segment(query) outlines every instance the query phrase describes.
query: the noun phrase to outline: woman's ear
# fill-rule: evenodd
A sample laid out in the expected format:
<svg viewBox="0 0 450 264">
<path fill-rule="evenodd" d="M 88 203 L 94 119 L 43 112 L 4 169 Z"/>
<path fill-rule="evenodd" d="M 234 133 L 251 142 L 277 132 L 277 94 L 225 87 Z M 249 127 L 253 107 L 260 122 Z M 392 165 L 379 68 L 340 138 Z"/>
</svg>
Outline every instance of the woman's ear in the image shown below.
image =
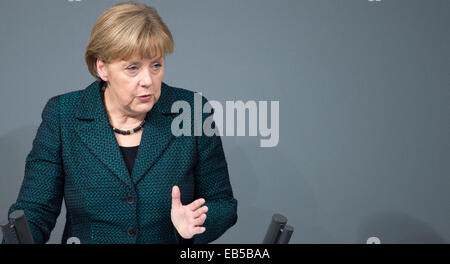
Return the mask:
<svg viewBox="0 0 450 264">
<path fill-rule="evenodd" d="M 97 71 L 97 75 L 104 81 L 107 82 L 108 80 L 108 71 L 107 64 L 102 61 L 103 60 L 97 59 L 96 66 Z"/>
</svg>

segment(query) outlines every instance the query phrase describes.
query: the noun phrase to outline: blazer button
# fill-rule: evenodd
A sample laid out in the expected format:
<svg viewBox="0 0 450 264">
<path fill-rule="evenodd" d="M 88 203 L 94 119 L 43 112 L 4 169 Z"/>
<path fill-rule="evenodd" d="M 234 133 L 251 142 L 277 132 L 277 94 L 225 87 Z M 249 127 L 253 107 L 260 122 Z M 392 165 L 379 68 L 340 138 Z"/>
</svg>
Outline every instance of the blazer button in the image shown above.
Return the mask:
<svg viewBox="0 0 450 264">
<path fill-rule="evenodd" d="M 134 196 L 128 196 L 127 199 L 127 203 L 131 205 L 135 203 L 135 199 Z"/>
<path fill-rule="evenodd" d="M 134 237 L 136 235 L 136 231 L 134 227 L 129 227 L 127 231 L 127 232 L 130 237 Z"/>
</svg>

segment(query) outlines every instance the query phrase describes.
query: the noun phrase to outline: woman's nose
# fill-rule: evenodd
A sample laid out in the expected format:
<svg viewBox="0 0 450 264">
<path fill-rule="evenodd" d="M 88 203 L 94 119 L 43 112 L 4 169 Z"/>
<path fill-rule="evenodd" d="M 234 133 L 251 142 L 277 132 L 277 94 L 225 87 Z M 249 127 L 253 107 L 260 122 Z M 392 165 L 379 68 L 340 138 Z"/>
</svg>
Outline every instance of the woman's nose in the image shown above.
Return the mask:
<svg viewBox="0 0 450 264">
<path fill-rule="evenodd" d="M 141 81 L 141 85 L 144 86 L 150 86 L 152 83 L 152 77 L 151 70 L 146 68 L 142 72 Z"/>
</svg>

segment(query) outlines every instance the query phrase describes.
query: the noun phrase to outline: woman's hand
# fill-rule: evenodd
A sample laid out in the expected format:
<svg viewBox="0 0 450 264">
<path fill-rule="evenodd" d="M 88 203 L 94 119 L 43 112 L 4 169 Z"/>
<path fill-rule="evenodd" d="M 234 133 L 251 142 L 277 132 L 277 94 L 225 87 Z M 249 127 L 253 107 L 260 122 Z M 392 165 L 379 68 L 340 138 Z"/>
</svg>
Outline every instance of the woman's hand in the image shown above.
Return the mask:
<svg viewBox="0 0 450 264">
<path fill-rule="evenodd" d="M 172 198 L 171 219 L 174 226 L 182 238 L 187 239 L 191 239 L 194 235 L 203 233 L 207 229 L 201 226 L 204 222 L 206 218 L 206 213 L 208 210 L 207 206 L 199 207 L 205 203 L 205 201 L 203 198 L 198 199 L 191 203 L 187 205 L 182 205 L 180 198 L 180 191 L 178 186 L 174 186 L 172 190 Z"/>
</svg>

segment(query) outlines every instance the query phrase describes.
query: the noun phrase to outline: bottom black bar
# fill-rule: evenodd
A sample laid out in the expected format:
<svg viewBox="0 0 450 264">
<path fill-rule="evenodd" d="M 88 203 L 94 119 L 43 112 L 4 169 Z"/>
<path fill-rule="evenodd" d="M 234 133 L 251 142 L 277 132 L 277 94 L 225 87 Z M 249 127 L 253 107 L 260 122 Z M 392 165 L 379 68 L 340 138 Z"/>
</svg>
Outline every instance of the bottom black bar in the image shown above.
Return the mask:
<svg viewBox="0 0 450 264">
<path fill-rule="evenodd" d="M 402 261 L 423 258 L 429 263 L 434 257 L 443 260 L 448 259 L 449 245 L 390 245 L 386 244 L 370 245 L 365 244 L 357 245 L 324 245 L 320 244 L 314 245 L 295 244 L 281 245 L 239 244 L 210 244 L 208 245 L 0 245 L 0 253 L 13 255 L 15 249 L 20 253 L 27 252 L 27 255 L 51 255 L 57 250 L 59 256 L 64 256 L 77 263 L 90 263 L 94 260 L 105 261 L 123 259 L 129 257 L 147 260 L 147 263 L 172 263 L 176 264 L 195 263 L 225 263 L 229 264 L 240 263 L 314 263 L 321 261 L 355 260 L 361 263 L 377 261 L 381 263 L 398 259 Z M 155 260 L 163 260 L 163 262 L 152 262 Z"/>
</svg>

